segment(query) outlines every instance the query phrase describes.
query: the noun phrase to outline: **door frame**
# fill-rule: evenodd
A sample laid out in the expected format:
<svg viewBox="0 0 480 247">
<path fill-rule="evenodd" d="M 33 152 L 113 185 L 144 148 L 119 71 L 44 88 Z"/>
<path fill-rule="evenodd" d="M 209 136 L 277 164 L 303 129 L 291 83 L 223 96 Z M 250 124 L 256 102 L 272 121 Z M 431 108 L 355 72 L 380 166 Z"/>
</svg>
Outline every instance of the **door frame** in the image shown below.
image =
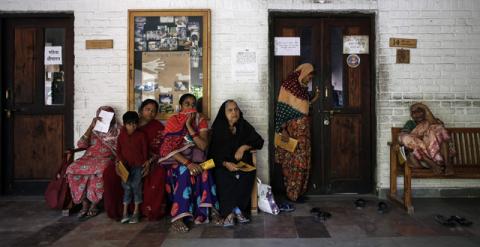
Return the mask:
<svg viewBox="0 0 480 247">
<path fill-rule="evenodd" d="M 376 16 L 375 12 L 330 12 L 320 11 L 316 12 L 308 11 L 269 11 L 268 18 L 269 27 L 268 72 L 268 92 L 269 96 L 268 109 L 271 114 L 269 117 L 269 131 L 268 135 L 269 141 L 269 179 L 271 182 L 274 176 L 274 156 L 275 150 L 273 142 L 274 136 L 274 125 L 275 101 L 277 97 L 275 94 L 274 55 L 274 39 L 276 18 L 296 18 L 300 19 L 307 18 L 356 18 L 360 17 L 369 19 L 371 32 L 369 36 L 374 38 L 369 42 L 370 62 L 371 94 L 369 99 L 371 107 L 370 122 L 372 127 L 371 130 L 371 169 L 370 173 L 371 181 L 371 194 L 377 193 L 376 188 L 376 178 L 375 173 L 377 169 L 377 142 L 376 135 L 377 131 L 376 110 L 376 87 L 377 83 L 376 66 Z M 322 164 L 325 160 L 325 156 L 322 156 Z M 320 80 L 324 81 L 323 74 Z M 310 180 L 308 187 L 310 188 Z M 312 148 L 314 143 L 312 141 Z M 323 168 L 325 172 L 327 170 Z"/>
<path fill-rule="evenodd" d="M 39 13 L 23 12 L 1 12 L 0 16 L 0 90 L 1 95 L 0 102 L 0 107 L 1 111 L 0 118 L 0 159 L 1 163 L 0 168 L 0 196 L 9 192 L 8 184 L 13 183 L 13 170 L 14 168 L 12 164 L 13 160 L 9 158 L 6 154 L 11 153 L 13 139 L 3 140 L 9 136 L 4 133 L 7 120 L 3 118 L 4 84 L 6 85 L 6 79 L 7 73 L 4 69 L 7 61 L 12 58 L 3 56 L 7 54 L 4 50 L 9 49 L 8 44 L 5 40 L 7 30 L 5 23 L 9 20 L 36 19 L 48 20 L 51 19 L 64 19 L 68 21 L 65 34 L 65 40 L 70 39 L 71 43 L 65 45 L 65 49 L 71 50 L 65 54 L 65 60 L 71 65 L 65 68 L 66 73 L 65 82 L 72 84 L 69 88 L 65 86 L 65 98 L 64 123 L 64 150 L 73 147 L 73 131 L 74 89 L 74 13 L 71 11 L 64 11 L 60 12 L 43 12 Z M 28 183 L 28 187 L 35 188 L 35 185 Z M 51 164 L 58 167 L 61 164 Z M 48 111 L 47 114 L 55 112 Z"/>
</svg>

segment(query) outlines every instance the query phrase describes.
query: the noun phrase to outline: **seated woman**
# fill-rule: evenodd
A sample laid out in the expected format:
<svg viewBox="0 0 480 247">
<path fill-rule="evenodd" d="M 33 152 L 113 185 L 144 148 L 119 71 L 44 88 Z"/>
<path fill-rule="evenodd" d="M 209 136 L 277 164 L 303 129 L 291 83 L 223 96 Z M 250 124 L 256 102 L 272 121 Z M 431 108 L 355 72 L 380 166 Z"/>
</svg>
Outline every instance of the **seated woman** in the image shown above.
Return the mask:
<svg viewBox="0 0 480 247">
<path fill-rule="evenodd" d="M 431 168 L 435 174 L 440 174 L 444 173 L 447 175 L 452 175 L 453 171 L 450 160 L 453 153 L 448 144 L 450 137 L 444 126 L 443 122 L 433 116 L 429 108 L 425 105 L 421 103 L 415 103 L 410 108 L 412 120 L 407 121 L 399 135 L 399 142 L 406 147 L 408 152 L 407 157 L 414 168 Z"/>
<path fill-rule="evenodd" d="M 158 162 L 167 169 L 167 176 L 166 191 L 169 195 L 172 205 L 171 211 L 172 221 L 172 231 L 185 232 L 190 231 L 185 220 L 191 220 L 193 217 L 195 224 L 200 224 L 209 222 L 209 213 L 212 213 L 212 220 L 216 223 L 220 222 L 220 217 L 217 212 L 218 204 L 216 196 L 216 189 L 210 171 L 204 171 L 199 164 L 205 160 L 204 152 L 208 145 L 208 124 L 205 118 L 201 117 L 195 110 L 196 99 L 194 95 L 190 94 L 185 94 L 180 99 L 180 112 L 169 118 L 166 124 L 164 135 L 164 139 L 160 149 L 160 158 Z"/>
<path fill-rule="evenodd" d="M 218 197 L 220 204 L 220 213 L 224 220 L 224 226 L 233 226 L 235 217 L 239 223 L 248 223 L 249 219 L 244 216 L 244 213 L 248 213 L 250 208 L 250 198 L 256 175 L 255 170 L 248 172 L 241 171 L 235 166 L 240 160 L 248 164 L 252 165 L 252 156 L 249 150 L 262 148 L 264 141 L 251 125 L 243 118 L 243 114 L 240 110 L 236 102 L 232 100 L 227 100 L 222 105 L 212 126 L 212 139 L 210 145 L 208 157 L 214 159 L 216 166 L 214 174 L 218 192 Z"/>
<path fill-rule="evenodd" d="M 114 166 L 116 151 L 117 138 L 120 131 L 120 126 L 114 116 L 110 124 L 108 132 L 105 133 L 93 130 L 97 120 L 100 120 L 99 114 L 101 110 L 114 113 L 114 108 L 107 106 L 102 106 L 96 111 L 96 116 L 92 121 L 89 127 L 85 133 L 80 139 L 76 146 L 87 149 L 83 156 L 72 163 L 67 169 L 66 173 L 73 201 L 76 204 L 82 203 L 82 208 L 78 214 L 78 218 L 88 217 L 92 217 L 98 214 L 98 210 L 97 205 L 103 197 L 104 189 L 103 174 L 105 169 L 109 166 Z"/>
</svg>

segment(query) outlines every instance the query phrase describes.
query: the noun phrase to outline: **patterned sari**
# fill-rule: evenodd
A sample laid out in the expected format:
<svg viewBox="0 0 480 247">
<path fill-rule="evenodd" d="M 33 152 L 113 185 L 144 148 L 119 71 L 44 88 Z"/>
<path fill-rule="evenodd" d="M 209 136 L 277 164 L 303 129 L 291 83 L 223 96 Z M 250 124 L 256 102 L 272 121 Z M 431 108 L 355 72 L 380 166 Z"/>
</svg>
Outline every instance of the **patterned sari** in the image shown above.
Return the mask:
<svg viewBox="0 0 480 247">
<path fill-rule="evenodd" d="M 175 160 L 173 156 L 178 153 L 182 154 L 185 158 L 193 162 L 198 163 L 205 161 L 205 153 L 196 147 L 191 138 L 185 125 L 189 112 L 181 112 L 171 117 L 167 122 L 163 142 L 160 149 L 160 158 L 158 162 L 167 170 L 167 177 L 166 190 L 172 203 L 171 214 L 172 218 L 171 222 L 186 217 L 192 217 L 198 222 L 208 222 L 209 208 L 214 207 L 218 209 L 218 204 L 215 185 L 210 170 L 204 171 L 199 176 L 192 176 L 189 171 L 186 165 Z M 208 131 L 208 122 L 197 114 L 194 128 L 197 132 Z"/>
<path fill-rule="evenodd" d="M 310 128 L 308 88 L 300 83 L 302 79 L 313 71 L 313 66 L 310 64 L 302 64 L 282 82 L 279 94 L 275 115 L 275 130 L 277 133 L 281 132 L 282 128 L 288 132 L 291 138 L 297 139 L 298 143 L 295 151 L 291 153 L 279 147 L 275 147 L 275 163 L 280 164 L 282 168 L 282 172 L 287 196 L 290 200 L 295 201 L 306 192 L 309 177 L 311 162 Z"/>
<path fill-rule="evenodd" d="M 66 173 L 74 204 L 79 204 L 86 197 L 91 203 L 97 203 L 103 198 L 104 190 L 103 174 L 106 167 L 114 165 L 117 137 L 120 131 L 120 127 L 116 120 L 107 133 L 104 133 L 93 130 L 91 135 L 88 139 L 83 135 L 79 141 L 78 140 L 77 147 L 86 149 L 84 155 L 68 166 Z M 97 117 L 101 110 L 114 112 L 113 108 L 106 106 L 102 106 L 97 111 Z"/>
</svg>

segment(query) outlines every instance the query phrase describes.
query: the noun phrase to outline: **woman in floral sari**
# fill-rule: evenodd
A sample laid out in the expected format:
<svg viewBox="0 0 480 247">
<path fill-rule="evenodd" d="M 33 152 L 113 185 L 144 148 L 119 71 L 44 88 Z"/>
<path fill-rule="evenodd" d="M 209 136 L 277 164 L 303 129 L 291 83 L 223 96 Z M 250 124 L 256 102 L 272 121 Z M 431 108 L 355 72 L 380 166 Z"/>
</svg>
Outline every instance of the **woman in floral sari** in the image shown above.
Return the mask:
<svg viewBox="0 0 480 247">
<path fill-rule="evenodd" d="M 73 202 L 76 204 L 82 203 L 82 208 L 78 215 L 79 218 L 96 216 L 99 212 L 97 206 L 99 202 L 103 197 L 104 191 L 103 174 L 105 169 L 110 166 L 114 166 L 117 137 L 120 131 L 120 125 L 116 122 L 115 114 L 110 124 L 108 132 L 104 133 L 99 131 L 93 130 L 97 120 L 101 119 L 99 116 L 101 110 L 114 113 L 114 108 L 107 106 L 102 106 L 96 111 L 96 116 L 92 121 L 89 127 L 85 133 L 80 139 L 76 145 L 80 148 L 85 148 L 86 152 L 83 156 L 72 163 L 68 168 L 66 172 L 68 181 L 72 196 Z"/>
<path fill-rule="evenodd" d="M 453 154 L 454 151 L 449 148 L 448 143 L 450 137 L 442 121 L 435 117 L 427 106 L 421 103 L 415 103 L 410 108 L 411 116 L 413 120 L 409 120 L 404 126 L 399 136 L 399 140 L 407 149 L 408 153 L 407 157 L 414 168 L 431 168 L 435 174 L 440 174 L 453 175 L 453 170 L 451 165 L 450 158 Z"/>
<path fill-rule="evenodd" d="M 161 146 L 159 163 L 163 165 L 167 170 L 167 178 L 166 191 L 169 195 L 172 205 L 171 211 L 172 221 L 172 230 L 178 232 L 185 232 L 189 231 L 186 220 L 194 220 L 194 224 L 208 223 L 210 212 L 215 223 L 219 223 L 218 204 L 216 196 L 216 190 L 210 171 L 204 171 L 199 164 L 205 160 L 205 156 L 204 152 L 208 144 L 208 122 L 195 111 L 196 97 L 187 93 L 180 98 L 180 112 L 174 115 L 167 121 L 164 133 L 164 140 Z"/>
<path fill-rule="evenodd" d="M 288 141 L 290 137 L 296 139 L 298 143 L 293 153 L 279 147 L 275 148 L 275 163 L 281 165 L 284 183 L 287 198 L 292 201 L 296 201 L 306 192 L 310 169 L 311 160 L 310 129 L 309 104 L 318 98 L 319 91 L 317 87 L 315 98 L 310 101 L 308 90 L 308 83 L 312 80 L 314 69 L 310 63 L 306 63 L 299 66 L 282 82 L 278 98 L 275 115 L 275 132 L 282 134 L 282 141 Z"/>
</svg>

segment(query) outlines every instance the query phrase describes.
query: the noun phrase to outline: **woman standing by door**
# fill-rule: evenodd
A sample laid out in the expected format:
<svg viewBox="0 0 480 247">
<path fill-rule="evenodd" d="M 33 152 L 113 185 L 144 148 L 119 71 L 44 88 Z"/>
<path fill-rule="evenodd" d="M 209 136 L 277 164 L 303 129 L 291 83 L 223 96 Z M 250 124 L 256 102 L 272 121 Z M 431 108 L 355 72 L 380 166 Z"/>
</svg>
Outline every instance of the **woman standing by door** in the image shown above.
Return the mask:
<svg viewBox="0 0 480 247">
<path fill-rule="evenodd" d="M 313 65 L 306 63 L 299 66 L 282 82 L 278 98 L 275 115 L 275 132 L 280 133 L 282 137 L 282 141 L 288 141 L 290 137 L 297 140 L 298 143 L 293 153 L 279 147 L 275 148 L 275 162 L 281 166 L 283 177 L 283 181 L 286 191 L 286 197 L 292 201 L 296 201 L 306 192 L 311 163 L 310 126 L 309 105 L 318 99 L 319 91 L 318 87 L 314 97 L 311 101 L 308 92 L 308 84 L 313 77 L 314 71 Z"/>
</svg>

